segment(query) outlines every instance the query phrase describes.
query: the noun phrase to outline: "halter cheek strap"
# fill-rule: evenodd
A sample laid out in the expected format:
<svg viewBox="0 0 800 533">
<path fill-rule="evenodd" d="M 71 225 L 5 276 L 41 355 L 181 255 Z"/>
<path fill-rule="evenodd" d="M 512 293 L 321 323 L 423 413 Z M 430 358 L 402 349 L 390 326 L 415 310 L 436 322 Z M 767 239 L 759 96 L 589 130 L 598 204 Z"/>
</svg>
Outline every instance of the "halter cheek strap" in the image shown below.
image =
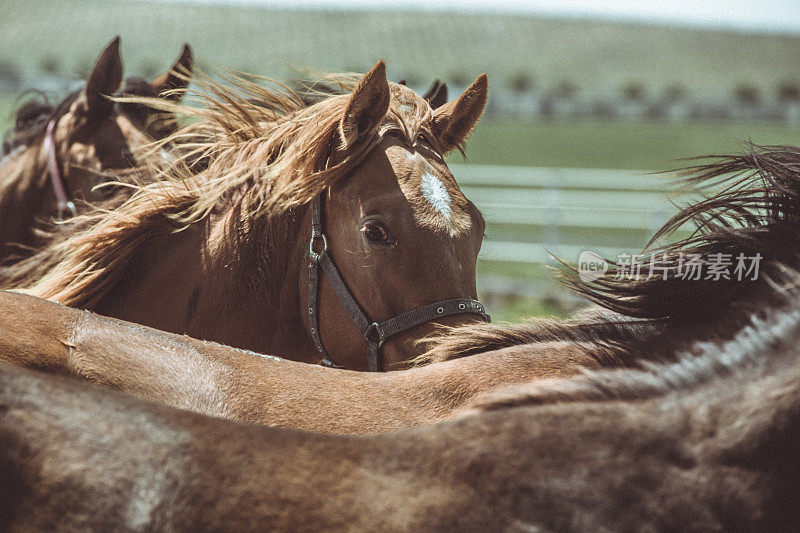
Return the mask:
<svg viewBox="0 0 800 533">
<path fill-rule="evenodd" d="M 51 184 L 57 202 L 58 214 L 58 220 L 62 222 L 65 211 L 69 211 L 72 216 L 77 216 L 77 211 L 73 202 L 69 200 L 66 193 L 63 179 L 58 164 L 54 134 L 56 119 L 52 119 L 48 124 L 46 130 L 46 134 L 43 142 Z"/>
<path fill-rule="evenodd" d="M 467 298 L 445 300 L 418 308 L 394 317 L 380 323 L 370 320 L 347 287 L 328 251 L 328 245 L 322 224 L 322 202 L 319 196 L 312 201 L 312 229 L 309 247 L 309 278 L 308 307 L 310 332 L 318 350 L 323 357 L 321 364 L 331 367 L 337 367 L 325 349 L 320 335 L 318 313 L 320 268 L 328 279 L 342 305 L 348 313 L 366 340 L 368 365 L 369 371 L 376 372 L 380 369 L 380 348 L 385 339 L 421 324 L 447 316 L 466 313 L 478 315 L 487 322 L 491 320 L 481 303 L 476 300 Z"/>
</svg>

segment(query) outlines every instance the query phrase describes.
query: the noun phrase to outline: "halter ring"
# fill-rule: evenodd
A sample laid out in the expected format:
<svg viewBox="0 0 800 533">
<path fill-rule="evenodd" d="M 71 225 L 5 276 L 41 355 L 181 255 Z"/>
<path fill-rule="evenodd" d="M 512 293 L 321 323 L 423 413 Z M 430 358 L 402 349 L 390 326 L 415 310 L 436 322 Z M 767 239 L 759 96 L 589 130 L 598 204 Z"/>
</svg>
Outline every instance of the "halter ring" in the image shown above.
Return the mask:
<svg viewBox="0 0 800 533">
<path fill-rule="evenodd" d="M 328 246 L 326 237 L 324 233 L 316 236 L 312 236 L 309 243 L 309 249 L 310 255 L 313 259 L 317 259 L 323 254 L 327 252 Z M 322 240 L 322 249 L 320 252 L 316 252 L 314 249 L 315 240 L 316 241 L 320 239 Z"/>
<path fill-rule="evenodd" d="M 365 338 L 373 342 L 378 342 L 382 341 L 384 337 L 384 333 L 380 326 L 377 322 L 373 322 L 364 332 L 363 334 Z M 377 335 L 377 338 L 373 338 L 372 335 L 373 334 Z"/>
</svg>

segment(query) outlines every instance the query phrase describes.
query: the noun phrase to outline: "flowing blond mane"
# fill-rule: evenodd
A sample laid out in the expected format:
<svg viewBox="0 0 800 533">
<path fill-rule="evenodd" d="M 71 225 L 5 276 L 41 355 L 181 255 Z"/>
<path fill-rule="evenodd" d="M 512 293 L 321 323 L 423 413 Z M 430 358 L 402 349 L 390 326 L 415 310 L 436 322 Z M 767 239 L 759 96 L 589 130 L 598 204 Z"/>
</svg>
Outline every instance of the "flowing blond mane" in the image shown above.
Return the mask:
<svg viewBox="0 0 800 533">
<path fill-rule="evenodd" d="M 343 146 L 338 127 L 360 78 L 351 74 L 320 76 L 320 83 L 341 88 L 342 95 L 329 95 L 309 107 L 295 91 L 264 78 L 229 74 L 217 81 L 207 74 L 193 77 L 198 88 L 189 100 L 196 106 L 175 103 L 163 98 L 125 97 L 117 100 L 148 105 L 184 117 L 190 124 L 147 147 L 146 164 L 136 170 L 145 185 L 136 186 L 127 202 L 111 210 L 99 208 L 71 220 L 64 236 L 34 256 L 2 271 L 0 279 L 3 288 L 21 288 L 24 292 L 76 306 L 88 306 L 103 296 L 113 285 L 137 251 L 150 236 L 175 232 L 207 218 L 213 211 L 236 202 L 249 217 L 274 217 L 307 203 L 346 176 L 369 154 L 387 128 L 399 129 L 411 138 L 423 127 L 428 127 L 434 114 L 426 101 L 405 86 L 390 83 L 391 103 L 380 128 L 349 146 Z"/>
</svg>

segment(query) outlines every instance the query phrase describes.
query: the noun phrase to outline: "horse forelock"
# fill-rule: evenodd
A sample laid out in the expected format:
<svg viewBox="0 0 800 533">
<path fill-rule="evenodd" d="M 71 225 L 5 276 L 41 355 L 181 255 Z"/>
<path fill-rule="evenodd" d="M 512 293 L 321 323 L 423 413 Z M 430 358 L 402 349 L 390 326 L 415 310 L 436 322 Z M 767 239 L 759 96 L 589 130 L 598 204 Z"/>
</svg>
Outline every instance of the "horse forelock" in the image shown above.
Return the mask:
<svg viewBox="0 0 800 533">
<path fill-rule="evenodd" d="M 181 155 L 179 164 L 162 171 L 159 177 L 172 182 L 201 179 L 203 183 L 194 212 L 188 214 L 190 219 L 201 217 L 234 189 L 246 187 L 253 216 L 280 214 L 307 203 L 350 173 L 378 143 L 385 128 L 380 126 L 362 137 L 354 145 L 344 149 L 338 144 L 337 129 L 350 100 L 350 93 L 330 94 L 310 106 L 293 90 L 278 84 L 266 85 L 239 77 L 228 76 L 228 87 L 205 78 L 198 82 L 206 89 L 200 98 L 207 107 L 171 106 L 172 110 L 200 119 L 199 122 L 177 132 L 160 143 L 164 147 L 186 144 L 187 139 L 191 139 L 192 156 Z M 383 121 L 408 132 L 416 132 L 422 123 L 431 120 L 432 114 L 426 101 L 403 87 L 391 84 L 392 96 L 389 109 Z M 334 83 L 344 91 L 356 87 L 358 80 L 348 75 L 329 75 L 319 79 L 328 86 Z M 188 160 L 199 154 L 208 157 L 209 167 L 194 177 Z"/>
</svg>

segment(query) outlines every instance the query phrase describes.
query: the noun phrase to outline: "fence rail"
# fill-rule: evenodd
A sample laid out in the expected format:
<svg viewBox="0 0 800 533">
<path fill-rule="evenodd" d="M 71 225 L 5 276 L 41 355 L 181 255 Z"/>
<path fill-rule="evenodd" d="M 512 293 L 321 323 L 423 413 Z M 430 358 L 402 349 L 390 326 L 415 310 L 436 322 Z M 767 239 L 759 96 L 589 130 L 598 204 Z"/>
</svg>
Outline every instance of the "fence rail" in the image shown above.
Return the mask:
<svg viewBox="0 0 800 533">
<path fill-rule="evenodd" d="M 674 202 L 685 202 L 688 196 L 677 196 L 668 176 L 649 173 L 644 171 L 493 166 L 453 164 L 451 168 L 463 192 L 482 211 L 487 223 L 487 236 L 480 255 L 481 261 L 533 263 L 549 262 L 553 256 L 569 261 L 575 261 L 582 250 L 592 250 L 612 258 L 621 253 L 637 253 L 662 224 L 678 210 Z"/>
</svg>

